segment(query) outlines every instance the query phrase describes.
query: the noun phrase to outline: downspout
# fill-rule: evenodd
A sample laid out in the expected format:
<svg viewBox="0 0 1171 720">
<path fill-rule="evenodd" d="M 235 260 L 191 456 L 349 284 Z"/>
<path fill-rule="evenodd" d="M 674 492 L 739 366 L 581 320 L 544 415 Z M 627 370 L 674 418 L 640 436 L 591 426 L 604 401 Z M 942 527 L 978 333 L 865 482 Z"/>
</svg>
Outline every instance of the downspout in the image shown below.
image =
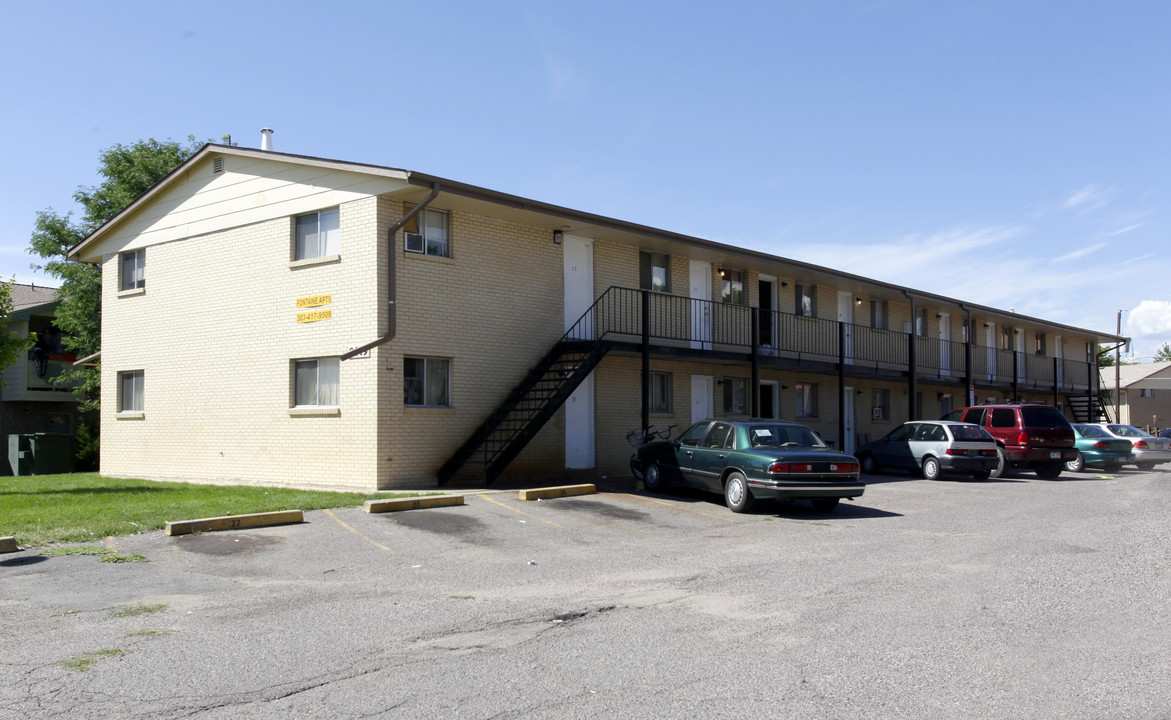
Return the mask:
<svg viewBox="0 0 1171 720">
<path fill-rule="evenodd" d="M 439 182 L 434 182 L 432 186 L 432 190 L 430 194 L 407 213 L 389 229 L 388 236 L 388 326 L 385 334 L 380 338 L 348 351 L 340 356 L 341 361 L 347 360 L 388 342 L 394 338 L 397 331 L 396 304 L 396 274 L 395 270 L 396 244 L 395 236 L 404 225 L 426 207 L 437 197 L 441 190 Z"/>
</svg>

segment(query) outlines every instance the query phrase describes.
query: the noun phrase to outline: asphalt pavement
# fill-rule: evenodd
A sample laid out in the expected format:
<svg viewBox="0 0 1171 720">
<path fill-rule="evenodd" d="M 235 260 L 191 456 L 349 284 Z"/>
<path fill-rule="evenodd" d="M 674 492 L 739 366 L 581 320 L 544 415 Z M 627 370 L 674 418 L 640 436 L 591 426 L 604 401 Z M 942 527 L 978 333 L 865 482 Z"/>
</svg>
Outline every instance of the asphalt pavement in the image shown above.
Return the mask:
<svg viewBox="0 0 1171 720">
<path fill-rule="evenodd" d="M 1169 573 L 1171 472 L 1127 470 L 1114 476 L 1086 472 L 1047 482 L 1025 473 L 998 481 L 929 481 L 898 475 L 875 477 L 862 497 L 824 514 L 803 503 L 761 505 L 750 515 L 733 515 L 718 498 L 689 493 L 646 494 L 627 481 L 601 481 L 599 494 L 526 503 L 513 492 L 468 492 L 464 506 L 376 515 L 353 509 L 307 512 L 304 524 L 173 537 L 157 532 L 94 541 L 124 554 L 141 553 L 149 562 L 103 563 L 95 556 L 44 557 L 35 548 L 0 556 L 0 718 L 691 718 L 1171 718 L 1171 577 Z"/>
</svg>

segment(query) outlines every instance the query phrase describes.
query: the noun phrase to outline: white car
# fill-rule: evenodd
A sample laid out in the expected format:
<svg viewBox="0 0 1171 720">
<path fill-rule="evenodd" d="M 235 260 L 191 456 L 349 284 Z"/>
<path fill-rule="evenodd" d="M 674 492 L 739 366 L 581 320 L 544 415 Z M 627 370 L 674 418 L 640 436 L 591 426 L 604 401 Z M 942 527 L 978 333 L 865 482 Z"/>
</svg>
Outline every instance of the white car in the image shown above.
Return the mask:
<svg viewBox="0 0 1171 720">
<path fill-rule="evenodd" d="M 1151 470 L 1158 464 L 1171 462 L 1171 439 L 1157 437 L 1130 425 L 1103 423 L 1096 424 L 1103 428 L 1112 436 L 1132 441 L 1134 456 L 1134 462 L 1140 470 L 1147 471 Z"/>
</svg>

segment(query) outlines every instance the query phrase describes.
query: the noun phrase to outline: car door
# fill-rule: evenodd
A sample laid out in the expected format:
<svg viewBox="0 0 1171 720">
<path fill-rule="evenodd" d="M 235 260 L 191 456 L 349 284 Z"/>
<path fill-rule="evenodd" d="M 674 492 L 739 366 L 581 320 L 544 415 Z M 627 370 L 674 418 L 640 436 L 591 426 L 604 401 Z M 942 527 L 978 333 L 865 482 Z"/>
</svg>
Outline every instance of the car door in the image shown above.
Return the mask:
<svg viewBox="0 0 1171 720">
<path fill-rule="evenodd" d="M 724 469 L 727 465 L 727 457 L 735 436 L 734 427 L 731 423 L 717 421 L 712 423 L 707 433 L 694 452 L 691 471 L 692 479 L 696 486 L 702 489 L 714 491 L 722 491 L 721 478 Z"/>
<path fill-rule="evenodd" d="M 880 441 L 875 448 L 874 455 L 879 466 L 891 468 L 905 468 L 913 466 L 910 449 L 909 442 L 920 425 L 916 423 L 907 423 L 895 429 Z"/>
<path fill-rule="evenodd" d="M 671 445 L 673 453 L 673 472 L 675 480 L 687 485 L 693 485 L 692 469 L 694 465 L 696 451 L 711 425 L 711 421 L 699 421 L 687 430 Z"/>
<path fill-rule="evenodd" d="M 910 452 L 911 469 L 921 469 L 923 458 L 927 455 L 938 457 L 942 454 L 946 454 L 947 438 L 945 432 L 941 426 L 933 423 L 923 423 L 918 428 L 908 444 Z"/>
</svg>

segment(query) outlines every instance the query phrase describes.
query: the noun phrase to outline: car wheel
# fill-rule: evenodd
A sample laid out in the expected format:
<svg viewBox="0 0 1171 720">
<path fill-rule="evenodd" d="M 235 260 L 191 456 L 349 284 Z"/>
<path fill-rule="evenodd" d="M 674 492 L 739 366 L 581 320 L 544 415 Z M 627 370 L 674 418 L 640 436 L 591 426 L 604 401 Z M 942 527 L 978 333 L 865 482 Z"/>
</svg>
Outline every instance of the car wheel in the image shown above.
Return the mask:
<svg viewBox="0 0 1171 720">
<path fill-rule="evenodd" d="M 1061 474 L 1063 467 L 1063 463 L 1057 462 L 1055 463 L 1046 463 L 1038 464 L 1035 469 L 1036 474 L 1039 478 L 1047 480 L 1057 479 Z"/>
<path fill-rule="evenodd" d="M 1143 471 L 1149 471 L 1154 469 L 1156 464 L 1152 462 L 1140 462 L 1136 463 L 1138 468 Z"/>
<path fill-rule="evenodd" d="M 734 471 L 728 475 L 725 484 L 725 498 L 727 506 L 734 512 L 741 513 L 748 511 L 753 506 L 753 498 L 747 484 L 747 480 L 743 474 Z"/>
<path fill-rule="evenodd" d="M 1077 457 L 1073 460 L 1069 461 L 1064 464 L 1066 470 L 1073 472 L 1081 472 L 1085 467 L 1084 458 L 1080 452 L 1078 452 Z"/>
<path fill-rule="evenodd" d="M 816 510 L 824 512 L 828 512 L 834 510 L 838 505 L 841 499 L 837 498 L 817 498 L 811 499 L 811 503 Z"/>
<path fill-rule="evenodd" d="M 633 454 L 630 459 L 630 469 L 633 476 L 638 480 L 643 480 L 644 476 L 642 462 L 638 457 L 637 454 Z"/>
<path fill-rule="evenodd" d="M 660 466 L 657 462 L 651 461 L 645 468 L 643 481 L 646 489 L 653 492 L 661 491 L 666 485 L 663 479 Z"/>
<path fill-rule="evenodd" d="M 1000 478 L 1007 474 L 1008 470 L 1008 464 L 1006 451 L 1003 447 L 997 446 L 997 454 L 998 462 L 996 467 L 991 471 L 990 476 L 994 478 Z"/>
<path fill-rule="evenodd" d="M 1104 467 L 1105 471 L 1112 474 L 1116 474 L 1122 471 L 1124 465 L 1120 463 L 1111 463 Z"/>
<path fill-rule="evenodd" d="M 971 473 L 972 479 L 979 481 L 984 481 L 989 479 L 990 475 L 990 471 L 986 470 L 982 470 Z"/>
<path fill-rule="evenodd" d="M 878 466 L 871 454 L 867 453 L 859 458 L 862 472 L 868 474 L 877 474 L 879 470 Z"/>
<path fill-rule="evenodd" d="M 930 480 L 935 480 L 939 478 L 940 474 L 940 465 L 938 459 L 934 457 L 928 456 L 923 459 L 922 466 L 922 474 L 925 479 Z"/>
</svg>

